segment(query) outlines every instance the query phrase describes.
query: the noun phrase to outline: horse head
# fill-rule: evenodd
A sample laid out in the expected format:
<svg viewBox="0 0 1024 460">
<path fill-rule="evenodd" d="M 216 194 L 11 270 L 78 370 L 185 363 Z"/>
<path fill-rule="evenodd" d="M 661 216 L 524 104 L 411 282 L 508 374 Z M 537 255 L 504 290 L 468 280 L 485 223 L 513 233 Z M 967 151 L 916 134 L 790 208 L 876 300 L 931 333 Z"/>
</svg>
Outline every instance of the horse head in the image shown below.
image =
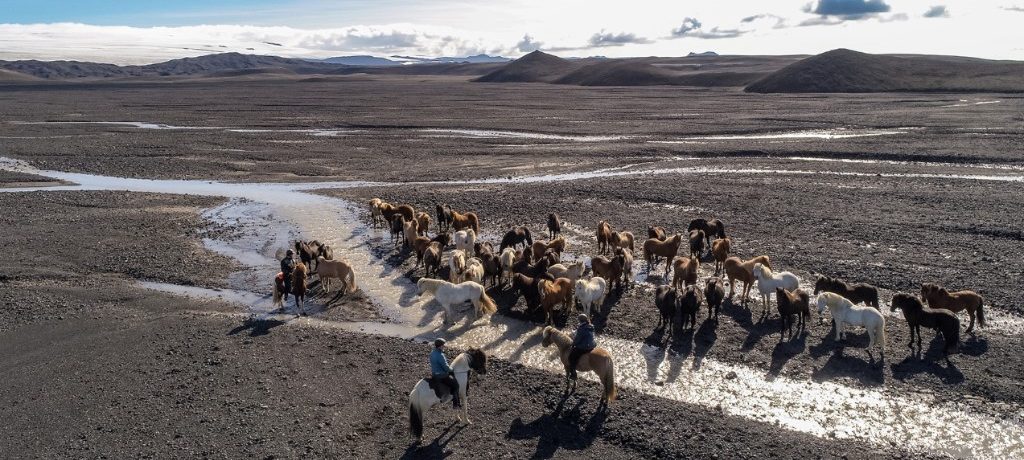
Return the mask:
<svg viewBox="0 0 1024 460">
<path fill-rule="evenodd" d="M 470 358 L 470 367 L 479 374 L 484 375 L 486 372 L 487 356 L 482 350 L 475 348 L 469 348 L 466 352 Z"/>
<path fill-rule="evenodd" d="M 552 326 L 546 326 L 542 332 L 542 347 L 549 347 L 553 342 L 552 336 L 554 329 Z"/>
</svg>

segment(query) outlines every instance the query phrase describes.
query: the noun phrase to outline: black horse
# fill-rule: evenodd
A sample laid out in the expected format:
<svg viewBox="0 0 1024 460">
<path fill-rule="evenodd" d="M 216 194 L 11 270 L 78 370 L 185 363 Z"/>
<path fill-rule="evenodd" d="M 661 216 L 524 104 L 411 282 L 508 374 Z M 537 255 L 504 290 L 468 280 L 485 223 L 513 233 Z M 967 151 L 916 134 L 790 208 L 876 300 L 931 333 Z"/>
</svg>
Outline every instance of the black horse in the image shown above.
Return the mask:
<svg viewBox="0 0 1024 460">
<path fill-rule="evenodd" d="M 547 226 L 549 233 L 549 239 L 553 239 L 557 237 L 561 232 L 561 222 L 559 216 L 555 213 L 551 213 L 548 217 Z"/>
<path fill-rule="evenodd" d="M 523 245 L 527 247 L 532 246 L 533 242 L 530 230 L 525 227 L 518 227 L 507 232 L 502 239 L 499 248 L 499 253 L 504 251 L 505 248 L 510 247 L 514 248 L 519 245 Z"/>
<path fill-rule="evenodd" d="M 910 341 L 909 346 L 913 348 L 915 333 L 917 338 L 917 347 L 921 349 L 921 335 L 920 330 L 921 326 L 936 330 L 941 333 L 945 340 L 944 352 L 947 356 L 958 351 L 959 343 L 960 322 L 957 316 L 949 310 L 928 308 L 915 296 L 903 293 L 898 293 L 893 296 L 891 307 L 892 312 L 898 308 L 902 310 L 910 330 Z"/>
</svg>

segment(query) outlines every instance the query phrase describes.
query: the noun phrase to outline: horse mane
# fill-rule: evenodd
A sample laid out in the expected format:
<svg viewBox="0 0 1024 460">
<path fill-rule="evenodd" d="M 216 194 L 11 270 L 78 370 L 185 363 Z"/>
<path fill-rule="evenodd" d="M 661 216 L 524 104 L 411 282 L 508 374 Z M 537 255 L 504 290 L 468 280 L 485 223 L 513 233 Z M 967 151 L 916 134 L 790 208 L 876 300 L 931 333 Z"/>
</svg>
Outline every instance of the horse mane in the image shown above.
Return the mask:
<svg viewBox="0 0 1024 460">
<path fill-rule="evenodd" d="M 417 282 L 417 286 L 421 292 L 429 292 L 433 294 L 436 293 L 437 289 L 441 286 L 448 282 L 447 281 L 428 278 L 420 278 Z"/>
</svg>

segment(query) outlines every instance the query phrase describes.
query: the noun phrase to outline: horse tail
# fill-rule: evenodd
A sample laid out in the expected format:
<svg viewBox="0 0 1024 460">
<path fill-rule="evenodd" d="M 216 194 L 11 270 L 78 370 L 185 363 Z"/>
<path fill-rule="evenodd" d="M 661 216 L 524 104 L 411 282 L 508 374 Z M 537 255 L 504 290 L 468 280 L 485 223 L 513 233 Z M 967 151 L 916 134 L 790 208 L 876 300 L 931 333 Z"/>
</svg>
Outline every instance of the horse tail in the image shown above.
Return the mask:
<svg viewBox="0 0 1024 460">
<path fill-rule="evenodd" d="M 481 289 L 480 294 L 479 300 L 481 304 L 481 312 L 484 314 L 492 314 L 497 311 L 497 307 L 493 299 L 487 294 L 485 289 Z"/>
<path fill-rule="evenodd" d="M 420 409 L 412 397 L 416 392 L 415 388 L 411 394 L 410 392 L 409 405 L 409 413 L 410 433 L 417 439 L 421 438 L 423 431 L 423 415 Z"/>
<path fill-rule="evenodd" d="M 614 372 L 614 363 L 609 356 L 607 369 L 605 371 L 601 376 L 601 380 L 604 388 L 604 396 L 606 401 L 610 402 L 616 399 L 617 395 L 617 391 L 615 383 Z"/>
<path fill-rule="evenodd" d="M 283 305 L 282 296 L 281 290 L 278 288 L 278 284 L 276 280 L 275 280 L 273 288 L 273 306 L 278 307 Z"/>
<path fill-rule="evenodd" d="M 356 277 L 354 271 L 350 269 L 348 276 L 349 281 L 346 283 L 348 287 L 348 293 L 352 293 L 356 292 L 358 288 L 357 286 Z"/>
<path fill-rule="evenodd" d="M 980 327 L 985 327 L 986 324 L 983 307 L 983 300 L 979 295 L 979 301 L 977 311 L 977 315 Z"/>
</svg>

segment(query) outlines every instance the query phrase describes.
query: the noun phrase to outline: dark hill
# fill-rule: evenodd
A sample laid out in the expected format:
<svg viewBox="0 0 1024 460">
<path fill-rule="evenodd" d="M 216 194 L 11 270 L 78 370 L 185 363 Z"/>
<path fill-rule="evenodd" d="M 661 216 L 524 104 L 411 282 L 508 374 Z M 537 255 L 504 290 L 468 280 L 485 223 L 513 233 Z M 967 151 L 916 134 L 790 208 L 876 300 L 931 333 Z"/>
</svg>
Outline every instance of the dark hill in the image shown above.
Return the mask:
<svg viewBox="0 0 1024 460">
<path fill-rule="evenodd" d="M 579 63 L 560 58 L 540 51 L 534 51 L 499 68 L 474 80 L 480 82 L 551 82 L 579 67 Z"/>
<path fill-rule="evenodd" d="M 747 92 L 775 93 L 842 92 L 846 93 L 903 91 L 994 92 L 1024 92 L 1024 63 L 1011 61 L 995 61 L 971 58 L 945 56 L 893 55 L 874 55 L 843 49 L 837 49 L 801 60 L 764 77 L 746 87 Z"/>
<path fill-rule="evenodd" d="M 304 60 L 268 56 L 248 55 L 237 53 L 223 53 L 190 58 L 177 59 L 159 63 L 137 66 L 120 66 L 109 64 L 73 61 L 39 61 L 35 60 L 15 61 L 0 61 L 0 69 L 7 70 L 39 78 L 50 79 L 69 79 L 150 76 L 194 76 L 260 69 L 285 69 L 300 73 L 324 72 L 338 68 L 333 64 L 309 62 Z"/>
</svg>

